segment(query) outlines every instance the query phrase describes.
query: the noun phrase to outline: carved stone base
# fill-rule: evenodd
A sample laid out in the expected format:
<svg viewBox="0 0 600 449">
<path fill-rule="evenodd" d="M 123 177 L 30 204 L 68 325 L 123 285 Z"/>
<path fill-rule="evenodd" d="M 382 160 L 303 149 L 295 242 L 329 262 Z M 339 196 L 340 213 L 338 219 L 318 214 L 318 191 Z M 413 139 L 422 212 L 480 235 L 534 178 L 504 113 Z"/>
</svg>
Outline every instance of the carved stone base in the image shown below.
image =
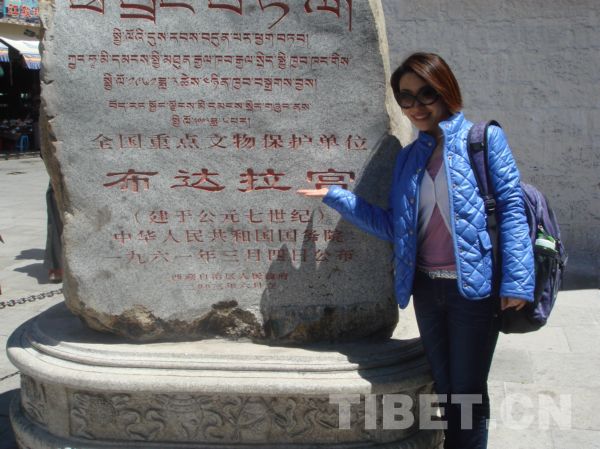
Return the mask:
<svg viewBox="0 0 600 449">
<path fill-rule="evenodd" d="M 248 342 L 209 340 L 192 342 L 133 344 L 115 336 L 100 334 L 85 327 L 62 306 L 58 305 L 18 328 L 7 343 L 10 360 L 21 370 L 21 397 L 11 406 L 11 419 L 20 448 L 41 449 L 77 447 L 82 448 L 271 448 L 436 448 L 442 440 L 440 432 L 419 430 L 419 394 L 431 392 L 431 380 L 418 340 L 391 340 L 380 342 L 296 348 L 259 345 Z M 384 425 L 381 399 L 388 394 L 399 394 L 414 405 L 412 410 L 415 421 L 409 427 Z M 361 402 L 350 405 L 349 428 L 345 428 L 338 397 Z M 408 427 L 391 429 L 383 427 Z"/>
</svg>

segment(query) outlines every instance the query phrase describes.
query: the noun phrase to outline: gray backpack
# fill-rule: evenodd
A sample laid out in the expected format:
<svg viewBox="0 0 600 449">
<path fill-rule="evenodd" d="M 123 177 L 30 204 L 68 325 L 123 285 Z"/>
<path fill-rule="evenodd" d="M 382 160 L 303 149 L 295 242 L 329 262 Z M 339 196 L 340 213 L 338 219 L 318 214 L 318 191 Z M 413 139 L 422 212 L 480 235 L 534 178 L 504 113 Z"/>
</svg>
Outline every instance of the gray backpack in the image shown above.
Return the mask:
<svg viewBox="0 0 600 449">
<path fill-rule="evenodd" d="M 533 185 L 521 183 L 530 235 L 534 251 L 535 269 L 535 280 L 534 301 L 518 311 L 511 308 L 500 313 L 501 323 L 500 330 L 505 333 L 524 333 L 536 330 L 545 325 L 553 307 L 562 282 L 562 278 L 568 257 L 562 242 L 558 222 L 544 195 Z M 496 121 L 478 122 L 470 129 L 468 137 L 468 153 L 481 197 L 484 201 L 487 218 L 487 227 L 493 247 L 494 267 L 494 283 L 497 292 L 498 282 L 501 276 L 499 272 L 498 233 L 495 211 L 496 203 L 492 184 L 489 175 L 487 133 L 490 125 L 500 126 Z"/>
</svg>

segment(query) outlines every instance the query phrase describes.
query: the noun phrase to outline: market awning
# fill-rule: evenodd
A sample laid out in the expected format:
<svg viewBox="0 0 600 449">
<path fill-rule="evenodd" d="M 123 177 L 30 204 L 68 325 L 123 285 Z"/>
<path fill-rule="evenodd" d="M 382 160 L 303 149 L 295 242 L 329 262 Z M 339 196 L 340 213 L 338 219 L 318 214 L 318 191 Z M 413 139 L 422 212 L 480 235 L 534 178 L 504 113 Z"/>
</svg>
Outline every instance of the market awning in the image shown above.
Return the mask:
<svg viewBox="0 0 600 449">
<path fill-rule="evenodd" d="M 8 39 L 1 36 L 0 41 L 3 43 L 13 48 L 19 52 L 23 57 L 28 68 L 31 69 L 40 69 L 41 63 L 41 59 L 39 51 L 39 41 L 22 40 L 18 40 Z"/>
<path fill-rule="evenodd" d="M 0 62 L 9 62 L 9 51 L 8 47 L 0 42 Z"/>
</svg>

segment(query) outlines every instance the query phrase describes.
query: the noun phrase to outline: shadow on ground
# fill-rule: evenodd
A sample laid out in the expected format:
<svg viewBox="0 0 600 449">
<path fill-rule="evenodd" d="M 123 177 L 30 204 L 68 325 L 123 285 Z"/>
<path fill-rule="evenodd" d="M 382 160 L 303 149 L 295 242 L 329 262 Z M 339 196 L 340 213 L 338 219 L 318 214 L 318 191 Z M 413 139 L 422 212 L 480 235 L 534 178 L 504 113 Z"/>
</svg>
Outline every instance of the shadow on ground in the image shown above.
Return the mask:
<svg viewBox="0 0 600 449">
<path fill-rule="evenodd" d="M 43 263 L 45 255 L 45 250 L 40 248 L 33 248 L 29 249 L 23 250 L 15 257 L 15 260 L 42 261 L 41 263 L 33 263 L 13 269 L 17 272 L 24 273 L 28 276 L 36 279 L 39 284 L 45 284 L 49 283 L 48 276 L 48 272 Z"/>
<path fill-rule="evenodd" d="M 16 443 L 14 439 L 14 435 L 9 420 L 9 406 L 13 398 L 19 394 L 19 389 L 14 389 L 1 394 L 0 395 L 0 449 L 17 449 Z"/>
<path fill-rule="evenodd" d="M 16 260 L 44 260 L 45 250 L 43 249 L 37 248 L 33 248 L 31 249 L 23 250 L 20 254 L 15 257 Z"/>
<path fill-rule="evenodd" d="M 27 274 L 28 276 L 36 279 L 39 284 L 46 284 L 50 283 L 48 279 L 48 270 L 44 267 L 43 263 L 37 263 L 19 267 L 14 269 L 14 271 Z"/>
</svg>

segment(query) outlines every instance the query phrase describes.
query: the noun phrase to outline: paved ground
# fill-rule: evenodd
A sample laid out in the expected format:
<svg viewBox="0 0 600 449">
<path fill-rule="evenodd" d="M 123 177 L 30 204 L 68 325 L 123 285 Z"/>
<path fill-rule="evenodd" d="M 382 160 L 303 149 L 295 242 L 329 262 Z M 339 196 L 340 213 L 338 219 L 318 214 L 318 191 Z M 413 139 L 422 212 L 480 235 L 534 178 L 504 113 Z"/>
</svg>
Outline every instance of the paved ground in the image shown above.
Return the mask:
<svg viewBox="0 0 600 449">
<path fill-rule="evenodd" d="M 596 410 L 600 400 L 600 292 L 596 290 L 576 290 L 561 293 L 554 313 L 548 326 L 536 333 L 528 335 L 501 336 L 491 373 L 491 391 L 494 421 L 490 435 L 489 449 L 600 449 L 600 413 Z M 6 243 L 0 245 L 0 284 L 2 288 L 0 303 L 33 295 L 56 290 L 60 285 L 48 283 L 46 273 L 42 265 L 46 231 L 46 213 L 45 196 L 48 180 L 42 161 L 37 157 L 16 159 L 0 160 L 0 232 Z M 0 449 L 14 449 L 14 442 L 7 417 L 9 400 L 18 393 L 19 377 L 16 369 L 8 361 L 4 350 L 0 350 Z M 8 336 L 21 323 L 62 300 L 62 295 L 57 295 L 0 309 L 0 346 L 4 348 Z M 402 336 L 415 333 L 412 311 L 405 311 L 399 332 Z"/>
</svg>

